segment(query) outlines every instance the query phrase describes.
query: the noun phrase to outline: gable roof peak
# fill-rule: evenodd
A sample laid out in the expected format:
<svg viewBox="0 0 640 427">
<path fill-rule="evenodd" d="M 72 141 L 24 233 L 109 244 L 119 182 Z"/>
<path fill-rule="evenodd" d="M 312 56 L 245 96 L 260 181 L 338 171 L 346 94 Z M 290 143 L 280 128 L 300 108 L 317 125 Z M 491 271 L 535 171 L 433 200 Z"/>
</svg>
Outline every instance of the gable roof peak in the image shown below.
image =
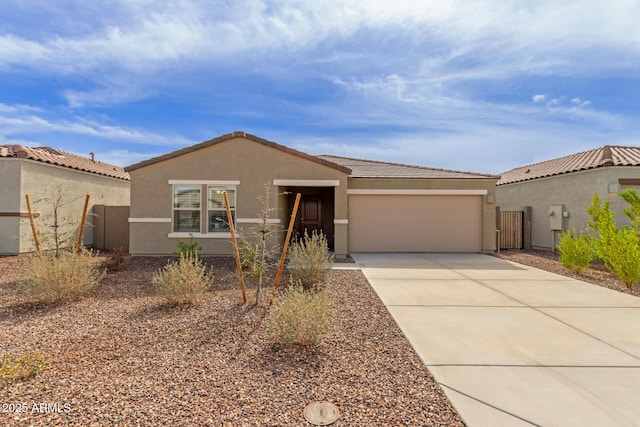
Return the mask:
<svg viewBox="0 0 640 427">
<path fill-rule="evenodd" d="M 256 136 L 242 131 L 235 131 L 209 140 L 174 151 L 169 153 L 146 160 L 125 167 L 125 170 L 128 172 L 167 160 L 227 141 L 238 138 L 243 138 L 286 153 L 317 163 L 330 168 L 335 169 L 349 175 L 351 174 L 351 169 L 330 161 L 300 151 Z"/>
</svg>

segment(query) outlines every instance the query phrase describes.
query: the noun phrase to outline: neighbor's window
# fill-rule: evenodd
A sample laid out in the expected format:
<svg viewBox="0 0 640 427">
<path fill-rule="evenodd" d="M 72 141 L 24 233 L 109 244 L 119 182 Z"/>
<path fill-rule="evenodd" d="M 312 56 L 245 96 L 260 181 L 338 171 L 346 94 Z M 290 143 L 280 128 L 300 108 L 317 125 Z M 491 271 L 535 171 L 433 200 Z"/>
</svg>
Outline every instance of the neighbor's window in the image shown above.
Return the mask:
<svg viewBox="0 0 640 427">
<path fill-rule="evenodd" d="M 235 187 L 231 186 L 207 186 L 208 196 L 208 232 L 230 232 L 229 222 L 223 192 L 226 191 L 228 195 L 230 209 L 234 222 L 235 220 L 235 207 L 236 201 L 235 192 Z"/>
<path fill-rule="evenodd" d="M 179 186 L 177 185 L 173 187 L 173 232 L 183 232 L 200 233 L 201 203 L 201 186 Z"/>
</svg>

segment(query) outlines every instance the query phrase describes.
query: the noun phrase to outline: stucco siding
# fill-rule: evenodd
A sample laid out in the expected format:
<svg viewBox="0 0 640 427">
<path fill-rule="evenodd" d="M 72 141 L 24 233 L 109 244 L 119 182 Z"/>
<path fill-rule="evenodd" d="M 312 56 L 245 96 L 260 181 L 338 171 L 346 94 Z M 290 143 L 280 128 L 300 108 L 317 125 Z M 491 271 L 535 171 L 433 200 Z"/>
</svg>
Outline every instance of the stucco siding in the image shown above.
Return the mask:
<svg viewBox="0 0 640 427">
<path fill-rule="evenodd" d="M 22 165 L 20 204 L 21 210 L 26 211 L 25 195 L 29 194 L 32 201 L 33 210 L 39 214 L 36 223 L 37 229 L 42 235 L 41 243 L 44 249 L 52 248 L 51 228 L 54 222 L 53 200 L 59 192 L 63 195 L 63 202 L 59 210 L 59 216 L 60 232 L 66 235 L 77 236 L 86 194 L 90 194 L 89 208 L 83 235 L 83 243 L 88 246 L 93 245 L 93 222 L 92 207 L 97 204 L 104 205 L 129 205 L 130 183 L 127 181 L 29 160 L 13 160 Z M 35 249 L 28 220 L 22 219 L 20 230 L 20 252 L 29 252 Z"/>
<path fill-rule="evenodd" d="M 0 176 L 2 180 L 2 185 L 0 185 L 0 212 L 7 215 L 19 214 L 21 212 L 20 197 L 20 178 L 21 170 L 20 163 L 8 159 L 0 158 Z M 0 216 L 0 254 L 14 254 L 18 252 L 20 244 L 20 218 L 16 216 Z"/>
<path fill-rule="evenodd" d="M 131 193 L 131 218 L 136 219 L 130 225 L 130 250 L 132 254 L 169 254 L 176 250 L 176 240 L 168 236 L 172 230 L 172 223 L 145 223 L 145 219 L 162 218 L 172 220 L 172 187 L 169 180 L 194 181 L 240 181 L 236 186 L 236 219 L 249 219 L 258 217 L 261 209 L 260 198 L 264 193 L 264 183 L 271 185 L 271 217 L 281 221 L 273 229 L 279 229 L 276 239 L 282 239 L 291 212 L 287 212 L 286 198 L 279 194 L 284 188 L 272 185 L 274 180 L 337 180 L 339 184 L 336 188 L 334 215 L 346 218 L 347 210 L 346 193 L 347 175 L 343 172 L 244 138 L 239 137 L 130 171 L 132 182 Z M 216 238 L 210 236 L 198 236 L 197 241 L 203 248 L 203 254 L 230 254 L 232 250 L 229 237 Z M 240 223 L 238 227 L 242 231 L 252 224 Z M 346 247 L 335 249 L 346 253 Z"/>
<path fill-rule="evenodd" d="M 575 229 L 580 230 L 586 229 L 590 217 L 586 212 L 592 201 L 594 194 L 598 194 L 602 200 L 609 201 L 614 212 L 618 225 L 629 225 L 629 219 L 623 215 L 623 209 L 629 205 L 617 195 L 622 191 L 631 187 L 618 185 L 618 179 L 623 178 L 640 178 L 640 168 L 632 166 L 614 166 L 595 169 L 499 186 L 496 189 L 496 202 L 502 211 L 520 210 L 525 206 L 532 206 L 532 239 L 531 243 L 533 247 L 551 249 L 555 238 L 556 245 L 559 238 L 558 233 L 552 233 L 548 211 L 551 205 L 563 205 L 569 216 L 563 219 L 563 227 L 567 230 Z"/>
</svg>

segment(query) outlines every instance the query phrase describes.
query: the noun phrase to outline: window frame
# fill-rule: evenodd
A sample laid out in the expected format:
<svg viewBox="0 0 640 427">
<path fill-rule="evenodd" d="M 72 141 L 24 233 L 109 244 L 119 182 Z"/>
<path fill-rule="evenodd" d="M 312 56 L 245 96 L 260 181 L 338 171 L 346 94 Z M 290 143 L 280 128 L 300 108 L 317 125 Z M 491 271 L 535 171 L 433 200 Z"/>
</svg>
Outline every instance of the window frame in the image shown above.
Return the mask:
<svg viewBox="0 0 640 427">
<path fill-rule="evenodd" d="M 174 184 L 172 187 L 172 233 L 192 233 L 200 234 L 202 229 L 202 185 L 180 185 Z M 198 225 L 197 230 L 181 230 L 177 229 L 178 225 L 177 216 L 177 212 L 197 212 L 197 219 Z M 176 200 L 178 195 L 177 191 L 179 188 L 190 189 L 185 191 L 197 191 L 198 197 L 197 207 L 192 206 L 180 207 Z"/>
<path fill-rule="evenodd" d="M 171 230 L 168 235 L 169 238 L 187 238 L 191 237 L 198 238 L 228 238 L 232 236 L 229 228 L 218 231 L 209 231 L 209 211 L 221 211 L 221 209 L 209 209 L 209 188 L 214 187 L 226 187 L 230 192 L 233 187 L 234 197 L 230 202 L 232 206 L 232 216 L 234 223 L 237 221 L 237 194 L 240 181 L 236 180 L 169 180 L 169 184 L 172 186 L 171 193 L 171 207 L 172 211 L 171 220 Z M 200 227 L 198 232 L 175 231 L 175 211 L 182 208 L 174 208 L 174 201 L 175 187 L 188 186 L 199 187 L 200 195 L 200 206 L 198 210 L 200 218 Z M 192 208 L 185 208 L 181 210 L 196 210 Z M 226 206 L 224 210 L 226 213 Z"/>
<path fill-rule="evenodd" d="M 206 195 L 207 199 L 206 210 L 206 234 L 214 234 L 225 233 L 230 234 L 230 227 L 224 227 L 219 230 L 212 229 L 211 214 L 213 212 L 222 212 L 223 217 L 227 217 L 226 206 L 219 208 L 212 208 L 211 205 L 212 199 L 209 192 L 213 189 L 222 189 L 222 191 L 226 191 L 229 197 L 229 201 L 232 220 L 235 226 L 236 217 L 237 186 L 231 185 L 206 185 Z M 229 192 L 233 190 L 233 199 L 231 198 Z M 230 219 L 226 218 L 227 222 Z"/>
</svg>

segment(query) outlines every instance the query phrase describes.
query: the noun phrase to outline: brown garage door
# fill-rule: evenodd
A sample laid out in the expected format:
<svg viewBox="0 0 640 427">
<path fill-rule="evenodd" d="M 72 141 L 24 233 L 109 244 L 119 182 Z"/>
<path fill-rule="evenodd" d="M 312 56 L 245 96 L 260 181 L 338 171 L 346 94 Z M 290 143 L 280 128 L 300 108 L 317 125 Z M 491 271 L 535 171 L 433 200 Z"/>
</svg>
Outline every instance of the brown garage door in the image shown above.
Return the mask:
<svg viewBox="0 0 640 427">
<path fill-rule="evenodd" d="M 480 252 L 482 248 L 482 196 L 474 195 L 349 195 L 349 252 Z"/>
</svg>

